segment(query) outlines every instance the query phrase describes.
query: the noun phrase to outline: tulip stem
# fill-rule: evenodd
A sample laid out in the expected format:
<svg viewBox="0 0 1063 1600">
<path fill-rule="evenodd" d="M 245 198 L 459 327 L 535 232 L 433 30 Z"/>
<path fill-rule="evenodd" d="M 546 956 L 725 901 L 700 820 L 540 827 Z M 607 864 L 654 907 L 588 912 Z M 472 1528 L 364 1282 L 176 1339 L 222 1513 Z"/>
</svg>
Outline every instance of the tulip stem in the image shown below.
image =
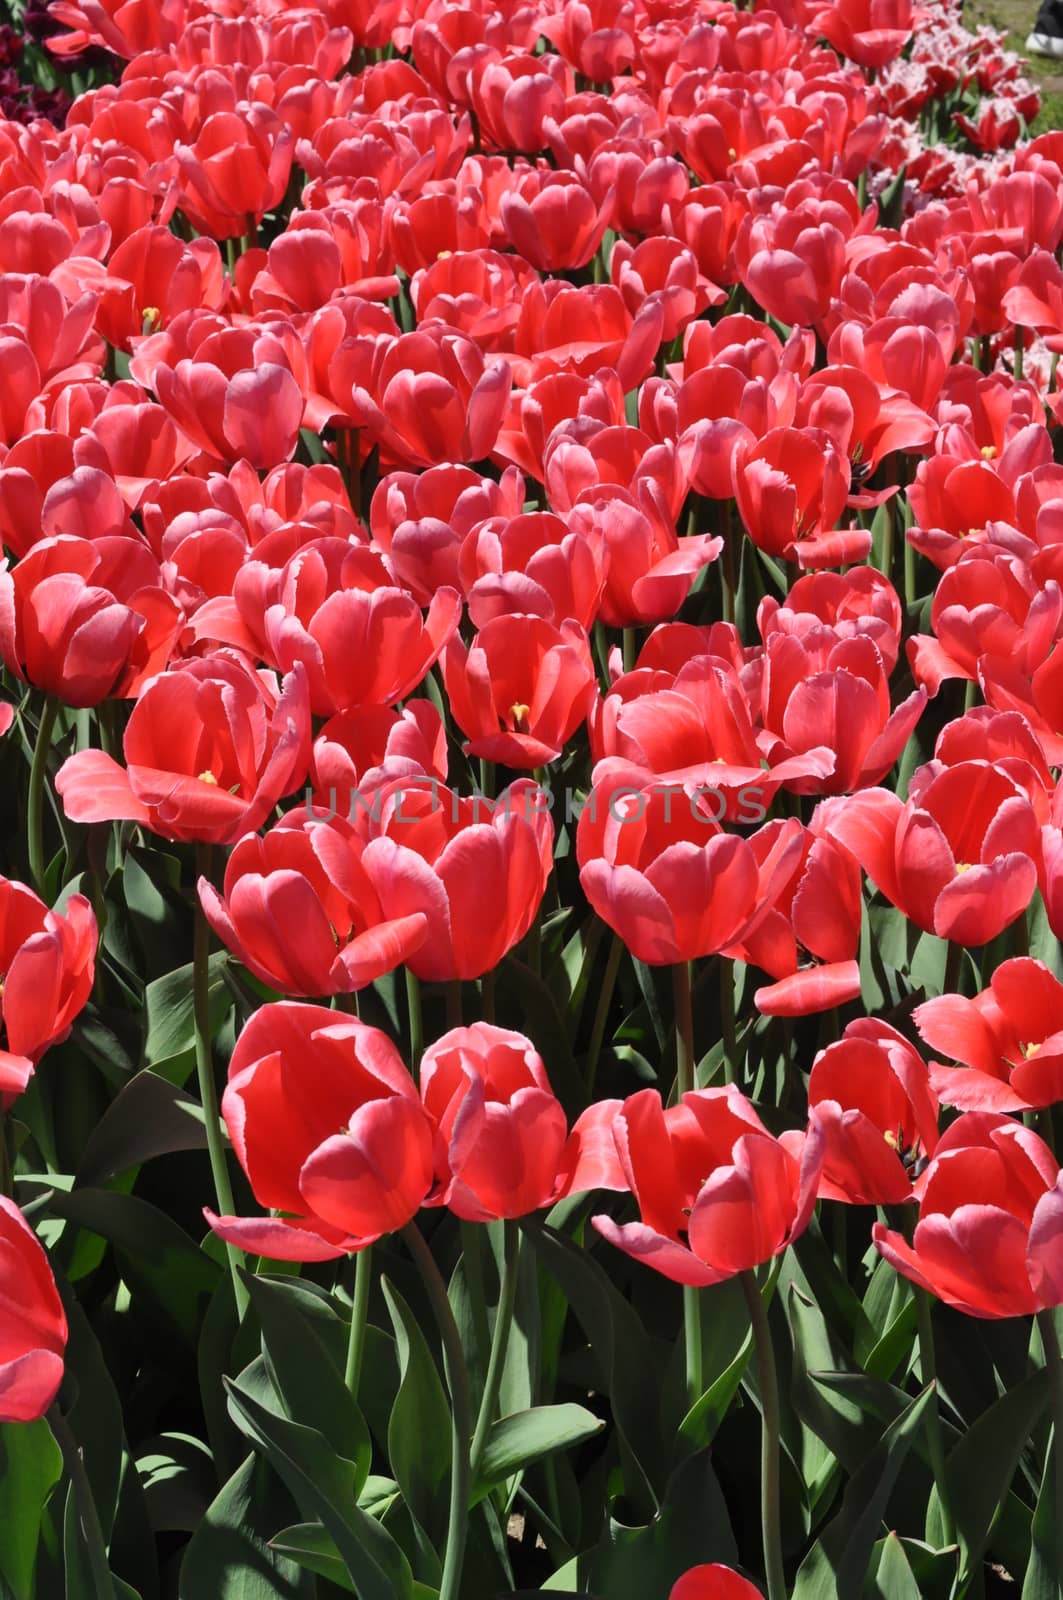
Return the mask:
<svg viewBox="0 0 1063 1600">
<path fill-rule="evenodd" d="M 410 1060 L 411 1072 L 415 1082 L 419 1081 L 420 1060 L 423 1048 L 423 1023 L 420 984 L 418 979 L 408 966 L 405 969 L 405 979 L 410 1042 Z"/>
<path fill-rule="evenodd" d="M 725 1083 L 732 1084 L 738 1081 L 738 1056 L 734 988 L 734 960 L 721 955 L 719 961 L 721 1032 Z"/>
<path fill-rule="evenodd" d="M 695 1082 L 691 985 L 691 964 L 680 961 L 672 966 L 677 1058 L 676 1091 L 677 1100 L 695 1088 Z M 703 1394 L 703 1347 L 700 1298 L 697 1288 L 684 1286 L 683 1295 L 687 1398 L 688 1408 L 695 1406 Z"/>
<path fill-rule="evenodd" d="M 622 653 L 624 673 L 628 673 L 634 670 L 638 652 L 637 634 L 633 626 L 623 628 Z"/>
<path fill-rule="evenodd" d="M 221 1130 L 218 1098 L 213 1066 L 209 994 L 209 962 L 210 928 L 197 890 L 195 913 L 193 955 L 193 1003 L 196 1071 L 205 1124 L 208 1152 L 219 1214 L 230 1217 L 235 1210 Z M 242 1321 L 248 1305 L 248 1295 L 240 1275 L 240 1255 L 234 1246 L 227 1242 L 225 1246 L 238 1321 Z M 210 881 L 211 849 L 209 844 L 201 843 L 196 846 L 197 879 L 203 877 Z"/>
<path fill-rule="evenodd" d="M 788 1600 L 782 1553 L 780 1505 L 780 1417 L 777 1372 L 768 1320 L 754 1270 L 745 1270 L 738 1275 L 748 1307 L 757 1355 L 762 1422 L 761 1482 L 761 1506 L 764 1558 L 769 1600 Z"/>
<path fill-rule="evenodd" d="M 721 567 L 722 617 L 725 622 L 734 624 L 736 609 L 735 539 L 731 500 L 727 499 L 723 504 L 721 514 L 722 558 Z"/>
<path fill-rule="evenodd" d="M 27 834 L 30 872 L 34 888 L 45 899 L 45 865 L 43 839 L 43 807 L 45 775 L 59 703 L 53 696 L 48 696 L 44 702 L 38 727 L 32 760 L 27 801 Z"/>
<path fill-rule="evenodd" d="M 672 965 L 676 1036 L 676 1052 L 677 1066 L 676 1091 L 678 1098 L 695 1088 L 695 1074 L 690 963 L 679 962 Z"/>
<path fill-rule="evenodd" d="M 954 941 L 949 941 L 943 985 L 943 994 L 956 994 L 961 992 L 960 985 L 961 967 L 964 948 Z"/>
<path fill-rule="evenodd" d="M 471 1449 L 471 1475 L 474 1485 L 491 1427 L 495 1420 L 514 1313 L 518 1279 L 520 1235 L 517 1223 L 511 1219 L 503 1221 L 503 1259 L 500 1283 L 500 1295 L 493 1326 L 487 1371 Z"/>
<path fill-rule="evenodd" d="M 1052 1576 L 1063 1586 L 1063 1360 L 1053 1308 L 1037 1312 L 1037 1321 L 1042 1341 L 1046 1366 L 1053 1375 L 1052 1406 L 1053 1427 L 1052 1440 L 1056 1505 L 1055 1526 L 1056 1534 L 1055 1569 Z"/>
<path fill-rule="evenodd" d="M 588 1051 L 586 1072 L 588 1098 L 593 1098 L 594 1083 L 619 968 L 624 949 L 623 941 L 614 933 L 608 956 L 592 1027 L 592 1032 Z"/>
<path fill-rule="evenodd" d="M 462 987 L 460 978 L 446 982 L 446 1019 L 448 1029 L 460 1028 L 463 1024 Z"/>
<path fill-rule="evenodd" d="M 348 1343 L 345 1368 L 345 1384 L 352 1395 L 357 1400 L 364 1354 L 368 1305 L 372 1276 L 372 1246 L 367 1246 L 355 1256 L 355 1273 Z"/>
<path fill-rule="evenodd" d="M 607 638 L 604 626 L 600 621 L 596 621 L 594 627 L 594 645 L 599 667 L 599 674 L 602 696 L 607 695 L 611 686 L 611 681 L 608 662 L 609 650 Z"/>
<path fill-rule="evenodd" d="M 917 1315 L 921 1383 L 925 1386 L 933 1381 L 936 1389 L 930 1399 L 927 1414 L 928 1445 L 933 1476 L 937 1490 L 944 1542 L 947 1547 L 955 1542 L 955 1528 L 950 1508 L 947 1485 L 944 1440 L 941 1424 L 932 1316 L 932 1300 L 928 1292 L 913 1284 Z"/>
<path fill-rule="evenodd" d="M 56 1402 L 47 1411 L 47 1421 L 61 1453 L 65 1470 L 72 1486 L 75 1505 L 91 1570 L 96 1600 L 115 1600 L 115 1591 L 102 1527 L 80 1449 L 67 1422 Z"/>
<path fill-rule="evenodd" d="M 438 1600 L 458 1600 L 468 1524 L 468 1506 L 472 1482 L 470 1464 L 471 1407 L 468 1375 L 460 1337 L 444 1282 L 432 1253 L 415 1223 L 410 1223 L 401 1231 L 420 1272 L 429 1297 L 443 1344 L 446 1374 L 451 1401 L 452 1433 L 452 1462 L 448 1524 L 442 1576 Z"/>
</svg>

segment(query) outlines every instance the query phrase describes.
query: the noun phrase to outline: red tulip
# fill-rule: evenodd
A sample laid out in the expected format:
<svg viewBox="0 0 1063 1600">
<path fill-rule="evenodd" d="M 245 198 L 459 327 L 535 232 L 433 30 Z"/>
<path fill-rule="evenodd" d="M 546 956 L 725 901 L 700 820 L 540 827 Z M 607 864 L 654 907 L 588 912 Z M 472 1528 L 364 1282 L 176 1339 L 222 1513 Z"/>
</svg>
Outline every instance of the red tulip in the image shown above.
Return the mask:
<svg viewBox="0 0 1063 1600">
<path fill-rule="evenodd" d="M 100 284 L 96 326 L 110 344 L 129 350 L 132 340 L 166 326 L 180 313 L 200 308 L 221 309 L 227 290 L 220 252 L 212 239 L 198 238 L 186 243 L 160 224 L 150 224 L 134 230 L 115 249 L 108 260 L 106 279 Z"/>
<path fill-rule="evenodd" d="M 531 381 L 526 388 L 514 392 L 510 398 L 507 414 L 495 448 L 495 455 L 517 465 L 523 473 L 543 481 L 546 449 L 556 426 L 574 419 L 590 417 L 608 428 L 623 426 L 625 419 L 624 391 L 615 373 L 607 369 L 590 378 L 572 371 L 554 372 Z"/>
<path fill-rule="evenodd" d="M 40 540 L 12 571 L 0 566 L 0 655 L 10 672 L 72 706 L 91 706 L 109 698 L 132 697 L 147 678 L 165 667 L 183 619 L 179 606 L 163 588 L 159 563 L 139 541 L 110 537 L 89 541 L 71 536 Z"/>
<path fill-rule="evenodd" d="M 469 737 L 465 752 L 517 770 L 537 768 L 556 759 L 586 715 L 594 692 L 595 674 L 585 630 L 570 619 L 555 627 L 538 616 L 518 615 L 495 617 L 478 631 L 468 649 L 457 635 L 452 637 L 442 657 L 444 683 L 454 721 Z"/>
<path fill-rule="evenodd" d="M 594 82 L 607 83 L 631 65 L 636 53 L 634 34 L 636 23 L 635 6 L 628 0 L 618 6 L 611 0 L 568 0 L 557 13 L 542 19 L 541 30 L 571 67 Z"/>
<path fill-rule="evenodd" d="M 470 1027 L 453 1029 L 424 1052 L 420 1070 L 421 1098 L 436 1127 L 436 1173 L 444 1186 L 443 1201 L 453 1212 L 471 1222 L 519 1217 L 553 1204 L 560 1196 L 601 1188 L 625 1188 L 610 1128 L 619 1102 L 601 1102 L 582 1113 L 569 1134 L 566 1117 L 550 1086 L 542 1060 L 527 1037 L 480 1021 Z"/>
<path fill-rule="evenodd" d="M 793 778 L 788 785 L 797 793 L 842 794 L 878 783 L 896 762 L 926 706 L 926 690 L 917 689 L 893 711 L 884 666 L 877 649 L 869 637 L 832 638 L 832 630 L 825 628 L 804 635 L 769 633 L 759 665 L 759 719 L 763 727 L 762 748 L 769 751 L 777 742 L 776 760 L 828 747 L 835 755 L 832 773 Z"/>
<path fill-rule="evenodd" d="M 649 296 L 632 314 L 619 290 L 610 284 L 575 286 L 559 278 L 548 278 L 543 284 L 530 284 L 522 299 L 511 361 L 515 382 L 526 388 L 551 374 L 566 373 L 607 381 L 613 373 L 625 392 L 632 390 L 650 374 L 660 346 L 664 325 L 664 309 L 659 300 Z"/>
<path fill-rule="evenodd" d="M 919 1183 L 919 1217 L 911 1243 L 879 1222 L 872 1229 L 875 1245 L 896 1270 L 944 1302 L 969 1315 L 984 1318 L 1022 1316 L 1063 1302 L 1063 1278 L 1059 1246 L 1063 1223 L 1063 1191 L 1058 1162 L 1038 1135 L 1007 1116 L 970 1112 L 953 1123 L 940 1140 L 934 1157 Z"/>
<path fill-rule="evenodd" d="M 844 56 L 864 67 L 879 68 L 894 60 L 904 49 L 921 14 L 913 10 L 911 0 L 843 0 L 843 2 L 817 11 L 811 20 L 814 30 L 820 33 Z"/>
<path fill-rule="evenodd" d="M 177 143 L 173 151 L 179 173 L 181 208 L 200 232 L 216 239 L 236 238 L 253 230 L 283 199 L 292 167 L 293 141 L 291 132 L 274 110 L 259 101 L 243 104 L 238 111 L 220 111 L 207 116 L 191 144 Z"/>
<path fill-rule="evenodd" d="M 772 739 L 768 750 L 754 725 L 751 708 L 738 671 L 703 645 L 691 659 L 685 661 L 674 674 L 641 666 L 650 645 L 640 655 L 638 669 L 617 679 L 597 708 L 593 718 L 592 747 L 596 756 L 606 758 L 595 770 L 596 783 L 610 772 L 619 774 L 621 763 L 654 776 L 664 785 L 693 796 L 698 786 L 712 792 L 716 804 L 715 819 L 748 823 L 764 815 L 780 786 L 796 789 L 804 781 L 824 778 L 833 769 L 834 755 L 826 745 L 791 755 Z"/>
<path fill-rule="evenodd" d="M 771 1260 L 804 1231 L 814 1207 L 822 1162 L 822 1135 L 813 1120 L 806 1134 L 789 1133 L 776 1140 L 767 1132 L 751 1104 L 735 1087 L 686 1092 L 678 1105 L 664 1110 L 657 1090 L 643 1090 L 623 1101 L 612 1127 L 625 1179 L 639 1205 L 641 1221 L 618 1226 L 609 1216 L 593 1216 L 593 1225 L 607 1240 L 671 1280 L 691 1286 L 709 1286 Z"/>
<path fill-rule="evenodd" d="M 586 630 L 594 623 L 606 579 L 608 563 L 604 532 L 594 527 L 585 534 L 572 532 L 564 520 L 552 514 L 531 512 L 511 517 L 493 517 L 477 524 L 462 542 L 458 556 L 458 575 L 467 597 L 470 618 L 479 629 L 493 618 L 519 612 L 539 617 L 557 626 L 570 618 Z"/>
<path fill-rule="evenodd" d="M 494 447 L 505 411 L 512 380 L 510 366 L 500 359 L 488 363 L 480 347 L 465 336 L 437 323 L 400 336 L 353 337 L 342 341 L 332 359 L 328 378 L 337 407 L 351 427 L 366 429 L 393 461 L 417 467 L 484 460 Z"/>
<path fill-rule="evenodd" d="M 783 603 L 767 595 L 757 608 L 757 625 L 765 645 L 773 632 L 820 637 L 822 629 L 828 628 L 837 639 L 867 636 L 879 651 L 887 677 L 893 671 L 898 656 L 903 619 L 900 601 L 890 581 L 873 567 L 854 567 L 843 575 L 831 572 L 810 573 L 794 582 Z"/>
<path fill-rule="evenodd" d="M 474 68 L 469 79 L 469 93 L 486 148 L 501 151 L 517 151 L 532 154 L 545 147 L 544 123 L 549 119 L 563 116 L 567 94 L 572 90 L 572 70 L 556 55 L 511 54 L 500 60 L 492 52 L 479 72 Z"/>
<path fill-rule="evenodd" d="M 235 846 L 226 865 L 223 898 L 204 877 L 197 884 L 203 909 L 220 940 L 261 980 L 285 995 L 317 996 L 356 991 L 399 965 L 423 942 L 428 922 L 422 912 L 389 920 L 384 917 L 376 894 L 361 865 L 364 841 L 348 820 L 307 817 L 296 810 L 262 835 L 247 835 Z"/>
<path fill-rule="evenodd" d="M 648 450 L 638 471 L 636 492 L 604 484 L 599 490 L 586 489 L 564 519 L 571 529 L 589 539 L 604 538 L 608 561 L 599 612 L 601 620 L 612 627 L 648 625 L 671 619 L 690 591 L 698 574 L 720 554 L 722 539 L 705 533 L 679 537 L 672 521 L 652 503 L 652 494 L 639 493 L 654 464 L 653 452 Z"/>
<path fill-rule="evenodd" d="M 680 1578 L 669 1592 L 668 1600 L 762 1600 L 761 1591 L 729 1567 L 715 1563 L 692 1568 Z"/>
<path fill-rule="evenodd" d="M 74 470 L 73 443 L 63 435 L 42 430 L 23 436 L 14 443 L 0 464 L 0 541 L 16 556 L 23 556 L 37 538 L 57 531 L 45 517 L 45 505 L 55 486 L 63 494 L 62 484 Z M 115 516 L 121 520 L 125 510 L 112 483 L 113 508 Z"/>
<path fill-rule="evenodd" d="M 55 1398 L 62 1380 L 68 1330 L 66 1318 L 45 1251 L 13 1200 L 0 1195 L 0 1368 L 0 1424 L 33 1422 L 45 1414 Z"/>
<path fill-rule="evenodd" d="M 359 295 L 368 300 L 386 300 L 400 291 L 385 235 L 384 209 L 380 201 L 366 197 L 345 201 L 316 210 L 292 212 L 286 228 L 268 248 L 266 267 L 256 275 L 251 290 L 251 304 L 256 313 L 276 311 L 312 311 L 326 304 L 337 293 Z"/>
<path fill-rule="evenodd" d="M 305 544 L 277 570 L 258 560 L 247 561 L 234 580 L 232 597 L 209 602 L 196 614 L 193 626 L 196 637 L 225 642 L 287 673 L 299 663 L 305 673 L 313 712 L 324 717 L 365 704 L 389 704 L 405 698 L 423 679 L 458 626 L 462 604 L 455 591 L 443 587 L 434 594 L 426 616 L 406 590 L 389 584 L 381 559 L 362 545 L 332 537 Z"/>
<path fill-rule="evenodd" d="M 791 208 L 783 201 L 754 217 L 750 214 L 739 229 L 735 245 L 735 258 L 742 281 L 761 307 L 786 324 L 819 325 L 839 291 L 845 266 L 847 232 L 837 225 L 841 219 L 831 208 L 811 199 Z"/>
<path fill-rule="evenodd" d="M 370 805 L 372 792 L 399 777 L 428 776 L 446 782 L 447 773 L 446 731 L 441 716 L 432 700 L 411 698 L 401 711 L 386 706 L 362 705 L 336 715 L 325 723 L 313 744 L 310 771 L 315 804 L 330 816 L 338 813 L 356 820 L 359 808 Z"/>
<path fill-rule="evenodd" d="M 439 587 L 464 588 L 467 582 L 459 576 L 459 554 L 463 540 L 482 525 L 496 519 L 518 518 L 525 500 L 522 474 L 513 466 L 506 468 L 497 482 L 461 465 L 444 463 L 420 473 L 395 472 L 382 479 L 372 498 L 369 520 L 375 544 L 386 553 L 389 566 L 403 586 L 409 589 L 420 605 L 428 606 Z"/>
<path fill-rule="evenodd" d="M 359 1250 L 412 1221 L 432 1186 L 432 1127 L 401 1057 L 385 1033 L 322 1007 L 288 1002 L 263 1005 L 244 1026 L 233 1051 L 221 1108 L 236 1155 L 259 1204 L 283 1215 L 249 1218 L 205 1214 L 214 1231 L 238 1248 L 276 1260 L 321 1261 Z"/>
<path fill-rule="evenodd" d="M 539 275 L 520 257 L 483 249 L 447 253 L 413 276 L 409 293 L 420 323 L 439 321 L 470 337 L 486 353 L 512 349 L 522 296 Z"/>
<path fill-rule="evenodd" d="M 963 1111 L 1014 1112 L 1050 1106 L 1063 1097 L 1063 986 L 1041 962 L 1023 957 L 1004 962 L 995 970 L 990 985 L 972 1000 L 954 993 L 923 1002 L 912 1015 L 927 1046 L 964 1065 L 950 1068 L 937 1062 L 931 1064 L 931 1082 L 942 1101 Z"/>
<path fill-rule="evenodd" d="M 281 797 L 294 791 L 304 781 L 309 762 L 310 716 L 305 674 L 297 667 L 277 690 L 269 675 L 253 672 L 238 656 L 220 652 L 154 677 L 142 688 L 128 721 L 123 740 L 124 768 L 105 753 L 88 749 L 67 758 L 56 777 L 56 788 L 72 821 L 91 822 L 128 818 L 170 839 L 229 843 L 262 825 Z"/>
<path fill-rule="evenodd" d="M 513 189 L 502 195 L 499 219 L 514 249 L 537 270 L 547 273 L 576 270 L 593 258 L 612 219 L 611 196 L 605 204 L 598 203 L 575 172 L 532 171 L 519 178 Z"/>
<path fill-rule="evenodd" d="M 1029 674 L 1023 671 L 1020 663 L 1011 657 L 995 653 L 980 656 L 977 665 L 978 682 L 989 705 L 1000 712 L 1017 712 L 1023 717 L 1041 745 L 1048 760 L 1057 767 L 1063 760 L 1063 703 L 1063 651 L 1057 644 L 1043 661 Z M 1045 603 L 1052 601 L 1049 593 Z M 1038 610 L 1043 608 L 1035 602 Z"/>
<path fill-rule="evenodd" d="M 55 19 L 73 31 L 62 34 L 49 42 L 49 48 L 59 56 L 77 56 L 89 46 L 100 46 L 127 61 L 159 49 L 168 49 L 178 40 L 186 15 L 185 9 L 173 0 L 166 0 L 160 5 L 143 0 L 90 0 L 86 6 L 75 0 L 56 0 L 61 9 L 55 13 Z"/>
<path fill-rule="evenodd" d="M 577 827 L 577 851 L 582 889 L 598 915 L 617 933 L 636 958 L 652 965 L 672 964 L 723 951 L 745 939 L 769 910 L 792 868 L 794 853 L 800 850 L 800 826 L 786 831 L 763 862 L 747 839 L 725 833 L 676 785 L 662 785 L 645 776 L 633 783 L 630 771 L 610 771 L 594 787 Z"/>
<path fill-rule="evenodd" d="M 754 1002 L 760 1014 L 793 1017 L 833 1009 L 859 997 L 862 985 L 856 956 L 859 945 L 862 907 L 860 869 L 851 856 L 828 836 L 817 838 L 804 829 L 800 850 L 770 908 L 751 933 L 728 953 L 766 971 L 776 981 L 755 991 Z M 790 821 L 769 821 L 750 841 L 759 861 L 768 860 L 778 840 L 794 830 Z M 815 959 L 808 963 L 802 951 Z"/>
<path fill-rule="evenodd" d="M 9 272 L 0 277 L 0 323 L 6 330 L 19 329 L 33 357 L 43 387 L 95 377 L 99 374 L 103 354 L 98 331 L 94 331 L 98 310 L 95 296 L 72 283 L 66 296 L 57 283 L 37 273 L 24 274 Z"/>
<path fill-rule="evenodd" d="M 64 913 L 51 912 L 31 890 L 20 883 L 0 877 L 0 1015 L 3 1023 L 4 1047 L 0 1051 L 0 1113 L 27 1085 L 35 1065 L 50 1045 L 64 1041 L 92 991 L 97 944 L 97 923 L 89 902 L 80 894 L 70 896 Z"/>
<path fill-rule="evenodd" d="M 743 523 L 753 543 L 770 554 L 784 556 L 808 567 L 830 565 L 862 559 L 867 554 L 869 535 L 853 532 L 835 532 L 835 525 L 846 503 L 850 480 L 849 464 L 829 435 L 814 429 L 777 428 L 769 432 L 760 442 L 739 452 L 734 465 L 735 495 Z"/>
<path fill-rule="evenodd" d="M 691 322 L 711 305 L 718 305 L 725 299 L 725 293 L 702 274 L 692 251 L 672 238 L 649 238 L 632 247 L 623 239 L 618 239 L 609 254 L 610 280 L 619 288 L 630 311 L 635 315 L 648 297 L 654 296 L 660 300 L 664 313 L 661 341 L 666 344 L 678 337 Z"/>
<path fill-rule="evenodd" d="M 1054 579 L 1039 585 L 1028 562 L 993 544 L 981 544 L 962 550 L 957 560 L 942 574 L 935 587 L 930 616 L 934 636 L 913 635 L 906 646 L 914 677 L 934 695 L 945 680 L 956 678 L 977 682 L 980 657 L 1000 655 L 1009 659 L 1013 670 L 1031 679 L 1063 632 L 1063 591 Z"/>
<path fill-rule="evenodd" d="M 1037 817 L 1024 789 L 1000 767 L 981 761 L 966 761 L 935 773 L 932 767 L 912 776 L 907 805 L 886 789 L 875 789 L 820 804 L 813 822 L 814 831 L 827 833 L 851 851 L 886 898 L 923 930 L 971 947 L 987 943 L 1024 912 L 1036 887 L 1040 841 Z"/>
<path fill-rule="evenodd" d="M 378 792 L 363 827 L 369 842 L 361 860 L 389 920 L 424 912 L 429 922 L 425 942 L 409 958 L 408 967 L 418 977 L 430 982 L 477 978 L 493 968 L 525 936 L 537 914 L 553 863 L 553 826 L 541 803 L 541 790 L 526 779 L 516 782 L 491 802 L 480 796 L 463 799 L 432 779 L 401 778 Z M 491 885 L 491 917 L 484 917 L 484 884 Z"/>
<path fill-rule="evenodd" d="M 861 1205 L 891 1205 L 910 1199 L 912 1186 L 938 1145 L 938 1102 L 930 1084 L 927 1065 L 903 1036 L 884 1023 L 862 1018 L 848 1025 L 841 1038 L 817 1053 L 808 1083 L 808 1107 L 824 1133 L 824 1160 L 819 1197 Z"/>
</svg>

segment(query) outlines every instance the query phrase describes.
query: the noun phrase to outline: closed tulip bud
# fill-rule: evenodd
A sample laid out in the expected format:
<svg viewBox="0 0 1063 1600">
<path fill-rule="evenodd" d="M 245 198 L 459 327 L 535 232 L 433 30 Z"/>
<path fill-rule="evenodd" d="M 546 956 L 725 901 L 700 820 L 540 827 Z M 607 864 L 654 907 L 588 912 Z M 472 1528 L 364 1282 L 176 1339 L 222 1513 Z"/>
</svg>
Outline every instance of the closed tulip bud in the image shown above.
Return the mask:
<svg viewBox="0 0 1063 1600">
<path fill-rule="evenodd" d="M 241 1249 L 277 1260 L 321 1261 L 359 1250 L 412 1221 L 432 1187 L 432 1126 L 400 1055 L 384 1033 L 321 1007 L 282 1001 L 261 1007 L 244 1027 L 234 1047 L 221 1108 L 237 1157 L 259 1204 L 285 1215 L 254 1218 L 206 1216 L 215 1233 Z"/>
</svg>

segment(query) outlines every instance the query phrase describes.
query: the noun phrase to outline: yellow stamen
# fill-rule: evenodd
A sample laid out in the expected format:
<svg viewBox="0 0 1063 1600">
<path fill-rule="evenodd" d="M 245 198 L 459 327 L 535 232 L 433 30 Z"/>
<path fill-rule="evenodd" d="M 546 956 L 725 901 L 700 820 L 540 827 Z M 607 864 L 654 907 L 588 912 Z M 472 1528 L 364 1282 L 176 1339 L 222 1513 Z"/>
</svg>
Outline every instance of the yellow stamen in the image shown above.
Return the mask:
<svg viewBox="0 0 1063 1600">
<path fill-rule="evenodd" d="M 207 770 L 200 773 L 198 776 L 199 781 L 216 786 L 219 781 L 211 771 Z"/>
</svg>

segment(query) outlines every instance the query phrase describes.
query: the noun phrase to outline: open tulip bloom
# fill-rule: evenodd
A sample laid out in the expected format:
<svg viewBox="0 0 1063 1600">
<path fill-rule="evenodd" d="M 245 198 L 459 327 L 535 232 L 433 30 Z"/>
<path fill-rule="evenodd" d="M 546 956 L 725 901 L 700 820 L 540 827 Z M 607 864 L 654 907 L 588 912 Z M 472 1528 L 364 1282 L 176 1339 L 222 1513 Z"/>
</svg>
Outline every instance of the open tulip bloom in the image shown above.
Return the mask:
<svg viewBox="0 0 1063 1600">
<path fill-rule="evenodd" d="M 1063 134 L 1005 34 L 955 0 L 217 0 L 24 0 L 0 28 L 0 1598 L 477 1600 L 554 1593 L 612 1600 L 1046 1600 L 1063 1592 L 1063 397 Z M 1059 50 L 1053 0 L 1043 0 L 1028 48 Z"/>
</svg>

